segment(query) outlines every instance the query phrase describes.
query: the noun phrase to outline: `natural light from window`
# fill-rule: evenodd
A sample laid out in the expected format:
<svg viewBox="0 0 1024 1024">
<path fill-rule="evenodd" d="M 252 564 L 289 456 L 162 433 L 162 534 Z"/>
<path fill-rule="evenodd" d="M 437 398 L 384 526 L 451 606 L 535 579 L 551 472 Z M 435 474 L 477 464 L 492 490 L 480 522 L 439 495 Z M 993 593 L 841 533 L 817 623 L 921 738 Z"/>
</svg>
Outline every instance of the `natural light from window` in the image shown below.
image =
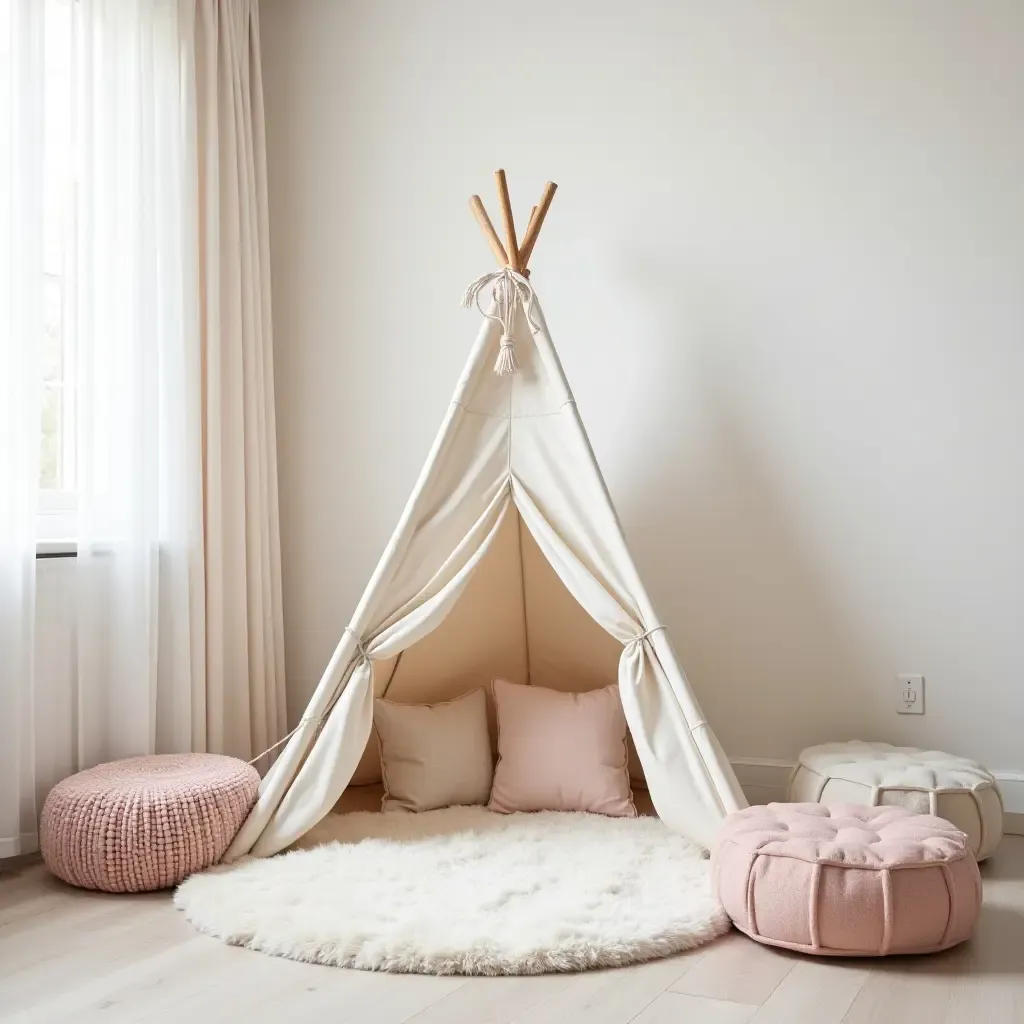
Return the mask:
<svg viewBox="0 0 1024 1024">
<path fill-rule="evenodd" d="M 71 539 L 74 535 L 76 473 L 75 468 L 75 392 L 74 325 L 67 313 L 74 284 L 74 257 L 75 241 L 74 196 L 76 174 L 74 93 L 75 59 L 75 0 L 45 0 L 44 103 L 44 306 L 45 324 L 43 336 L 39 538 L 44 539 Z"/>
</svg>

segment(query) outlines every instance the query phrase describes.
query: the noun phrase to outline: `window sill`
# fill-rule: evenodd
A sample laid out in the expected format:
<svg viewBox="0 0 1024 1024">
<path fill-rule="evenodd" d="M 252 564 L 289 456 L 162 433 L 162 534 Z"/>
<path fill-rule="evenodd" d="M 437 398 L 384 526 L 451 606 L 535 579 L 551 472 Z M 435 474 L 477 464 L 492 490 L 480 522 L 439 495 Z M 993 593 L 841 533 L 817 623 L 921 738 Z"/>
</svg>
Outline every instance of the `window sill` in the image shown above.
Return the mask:
<svg viewBox="0 0 1024 1024">
<path fill-rule="evenodd" d="M 77 557 L 77 542 L 72 539 L 56 539 L 52 540 L 38 540 L 36 546 L 36 559 L 63 558 L 72 558 Z"/>
</svg>

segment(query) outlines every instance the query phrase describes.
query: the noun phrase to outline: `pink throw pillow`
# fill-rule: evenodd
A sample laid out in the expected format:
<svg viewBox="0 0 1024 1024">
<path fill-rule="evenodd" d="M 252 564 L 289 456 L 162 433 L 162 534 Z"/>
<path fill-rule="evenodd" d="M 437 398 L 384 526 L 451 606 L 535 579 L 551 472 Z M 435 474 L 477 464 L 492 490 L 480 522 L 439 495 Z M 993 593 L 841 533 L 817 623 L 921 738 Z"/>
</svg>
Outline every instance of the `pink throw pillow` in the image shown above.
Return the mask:
<svg viewBox="0 0 1024 1024">
<path fill-rule="evenodd" d="M 492 684 L 498 724 L 498 759 L 488 809 L 501 813 L 548 810 L 593 812 L 611 816 L 635 817 L 637 813 L 631 797 L 626 745 L 627 725 L 616 685 L 584 693 L 569 693 L 495 679 Z"/>
</svg>

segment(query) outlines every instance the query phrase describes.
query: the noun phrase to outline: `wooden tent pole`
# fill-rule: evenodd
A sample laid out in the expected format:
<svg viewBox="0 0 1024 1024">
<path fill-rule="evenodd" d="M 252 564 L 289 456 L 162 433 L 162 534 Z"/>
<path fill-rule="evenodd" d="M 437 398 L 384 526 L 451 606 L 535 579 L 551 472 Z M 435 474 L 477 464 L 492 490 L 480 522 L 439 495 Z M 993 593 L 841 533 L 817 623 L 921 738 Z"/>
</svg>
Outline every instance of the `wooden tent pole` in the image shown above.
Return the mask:
<svg viewBox="0 0 1024 1024">
<path fill-rule="evenodd" d="M 529 233 L 533 225 L 537 212 L 537 206 L 532 206 L 526 231 L 526 235 L 524 235 L 524 239 Z M 520 257 L 522 263 L 522 250 L 520 250 Z"/>
<path fill-rule="evenodd" d="M 470 200 L 470 207 L 480 226 L 498 262 L 499 266 L 504 267 L 509 263 L 506 252 L 496 231 L 487 213 L 483 203 L 479 195 L 473 195 Z"/>
<path fill-rule="evenodd" d="M 530 216 L 527 227 L 527 234 L 528 234 L 533 224 L 537 211 L 537 206 L 532 206 Z M 522 273 L 524 277 L 529 278 L 530 276 L 530 272 L 523 259 L 522 253 L 520 253 L 520 261 L 522 265 Z"/>
<path fill-rule="evenodd" d="M 523 240 L 519 255 L 522 271 L 526 269 L 541 229 L 558 185 L 549 181 L 545 186 L 540 202 L 535 209 L 536 213 L 532 216 L 526 233 Z"/>
<path fill-rule="evenodd" d="M 506 243 L 505 247 L 509 265 L 513 271 L 520 272 L 521 268 L 520 258 L 506 177 L 504 169 L 499 169 L 494 172 L 497 186 L 499 200 L 506 237 Z"/>
<path fill-rule="evenodd" d="M 506 242 L 504 246 L 490 219 L 479 195 L 470 197 L 470 207 L 480 226 L 500 266 L 508 266 L 525 276 L 529 276 L 528 263 L 534 249 L 546 216 L 558 185 L 547 181 L 539 205 L 532 207 L 526 231 L 520 246 L 517 241 L 505 171 L 500 169 L 495 172 Z"/>
</svg>

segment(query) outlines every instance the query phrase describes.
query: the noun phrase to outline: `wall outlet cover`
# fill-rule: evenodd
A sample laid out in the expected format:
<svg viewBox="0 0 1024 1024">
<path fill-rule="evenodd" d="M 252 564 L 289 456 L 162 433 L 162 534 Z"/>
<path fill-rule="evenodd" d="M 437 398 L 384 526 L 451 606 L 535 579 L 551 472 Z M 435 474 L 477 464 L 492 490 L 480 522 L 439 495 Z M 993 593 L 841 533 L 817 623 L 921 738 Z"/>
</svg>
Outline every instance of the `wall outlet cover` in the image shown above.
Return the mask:
<svg viewBox="0 0 1024 1024">
<path fill-rule="evenodd" d="M 915 674 L 897 674 L 896 679 L 896 710 L 898 714 L 924 714 L 924 676 Z"/>
</svg>

